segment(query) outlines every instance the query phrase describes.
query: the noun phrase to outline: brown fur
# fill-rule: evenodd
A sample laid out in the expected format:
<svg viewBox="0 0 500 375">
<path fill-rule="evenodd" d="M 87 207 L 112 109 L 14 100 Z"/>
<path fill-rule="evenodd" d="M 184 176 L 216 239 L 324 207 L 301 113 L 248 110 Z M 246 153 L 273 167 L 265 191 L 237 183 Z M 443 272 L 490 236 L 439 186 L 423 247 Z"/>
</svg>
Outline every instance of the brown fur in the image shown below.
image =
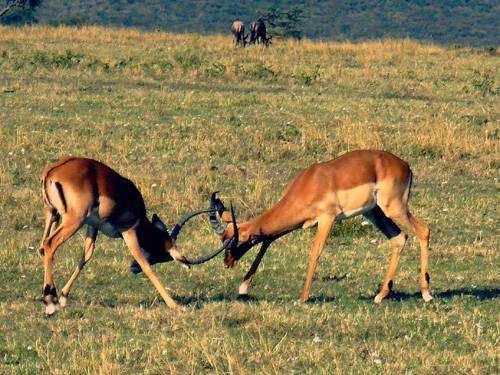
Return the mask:
<svg viewBox="0 0 500 375">
<path fill-rule="evenodd" d="M 173 240 L 154 225 L 146 218 L 146 209 L 142 196 L 133 183 L 102 163 L 91 159 L 71 157 L 62 160 L 46 168 L 42 175 L 42 187 L 45 215 L 45 227 L 39 251 L 43 258 L 45 275 L 43 291 L 51 290 L 55 293 L 44 293 L 44 301 L 47 305 L 46 314 L 51 316 L 58 308 L 58 301 L 53 280 L 52 269 L 53 257 L 58 248 L 86 223 L 88 227 L 85 239 L 85 250 L 79 265 L 63 289 L 61 295 L 61 306 L 66 304 L 68 295 L 73 283 L 84 266 L 90 259 L 94 250 L 94 244 L 99 230 L 112 237 L 122 237 L 125 241 L 136 261 L 170 308 L 177 307 L 176 303 L 169 295 L 150 266 L 153 263 L 175 259 L 180 261 L 184 258 L 177 252 Z M 98 223 L 89 223 L 89 219 L 97 217 Z"/>
<path fill-rule="evenodd" d="M 309 227 L 318 224 L 318 231 L 311 250 L 311 258 L 304 289 L 301 296 L 301 301 L 307 300 L 317 261 L 335 220 L 359 213 L 360 208 L 369 212 L 378 205 L 381 209 L 382 220 L 388 220 L 397 228 L 394 222 L 405 227 L 417 236 L 421 247 L 421 270 L 420 283 L 424 299 L 430 299 L 429 286 L 425 276 L 428 270 L 428 253 L 429 229 L 408 211 L 408 204 L 412 173 L 408 164 L 389 152 L 373 150 L 360 150 L 347 153 L 334 160 L 315 164 L 301 171 L 286 188 L 281 199 L 271 208 L 252 220 L 238 224 L 239 244 L 243 249 L 239 255 L 227 250 L 225 261 L 229 267 L 251 247 L 243 245 L 254 238 L 268 239 L 266 247 L 276 238 L 301 227 Z M 392 282 L 400 252 L 406 240 L 406 235 L 402 234 L 390 239 L 394 249 L 389 269 L 381 291 L 375 300 L 378 302 L 389 293 L 388 284 Z M 252 265 L 251 271 L 247 274 L 240 290 L 245 291 L 264 254 L 260 254 L 256 260 L 257 266 Z M 231 238 L 234 232 L 233 223 L 229 223 L 225 232 L 222 236 L 222 241 Z"/>
</svg>

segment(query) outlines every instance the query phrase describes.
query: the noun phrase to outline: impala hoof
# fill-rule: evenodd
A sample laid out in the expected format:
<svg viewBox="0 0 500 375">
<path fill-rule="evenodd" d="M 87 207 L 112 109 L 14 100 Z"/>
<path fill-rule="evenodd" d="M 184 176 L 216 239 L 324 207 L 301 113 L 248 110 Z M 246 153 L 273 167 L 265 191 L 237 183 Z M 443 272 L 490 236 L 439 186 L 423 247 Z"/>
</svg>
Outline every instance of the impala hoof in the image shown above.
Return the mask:
<svg viewBox="0 0 500 375">
<path fill-rule="evenodd" d="M 425 302 L 430 302 L 433 298 L 429 291 L 422 291 L 422 298 L 423 298 Z"/>
<path fill-rule="evenodd" d="M 301 295 L 300 300 L 299 298 L 300 303 L 306 303 L 308 301 L 309 297 L 307 296 L 305 296 Z"/>
<path fill-rule="evenodd" d="M 170 303 L 166 306 L 171 310 L 178 311 L 182 311 L 183 309 L 183 307 L 176 303 Z"/>
<path fill-rule="evenodd" d="M 61 295 L 59 299 L 59 303 L 60 307 L 65 308 L 63 307 L 67 307 L 69 303 L 68 299 L 69 298 L 63 295 Z"/>
<path fill-rule="evenodd" d="M 239 286 L 238 294 L 241 296 L 242 295 L 248 295 L 248 284 L 244 283 Z"/>
<path fill-rule="evenodd" d="M 379 304 L 383 301 L 382 300 L 388 296 L 390 292 L 390 290 L 383 290 L 379 292 L 374 299 L 374 303 Z"/>
<path fill-rule="evenodd" d="M 59 306 L 53 303 L 50 303 L 46 305 L 45 311 L 45 315 L 46 317 L 50 317 L 56 313 L 59 309 Z"/>
</svg>

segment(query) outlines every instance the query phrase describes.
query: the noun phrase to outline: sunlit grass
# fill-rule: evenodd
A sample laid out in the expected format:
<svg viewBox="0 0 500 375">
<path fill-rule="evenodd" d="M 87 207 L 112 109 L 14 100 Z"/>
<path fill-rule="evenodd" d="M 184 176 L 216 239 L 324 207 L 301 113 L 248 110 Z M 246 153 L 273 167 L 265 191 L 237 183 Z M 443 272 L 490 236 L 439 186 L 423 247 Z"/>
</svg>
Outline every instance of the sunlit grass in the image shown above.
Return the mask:
<svg viewBox="0 0 500 375">
<path fill-rule="evenodd" d="M 404 40 L 359 43 L 277 42 L 270 48 L 235 49 L 226 36 L 178 35 L 88 27 L 80 29 L 36 27 L 0 29 L 0 373 L 122 373 L 250 372 L 371 373 L 489 373 L 498 372 L 498 219 L 499 58 L 479 50 L 446 48 Z M 405 250 L 395 284 L 396 296 L 377 307 L 371 301 L 389 262 L 389 247 L 380 235 L 356 219 L 337 225 L 320 261 L 309 304 L 298 304 L 314 230 L 296 232 L 278 241 L 268 253 L 249 291 L 255 298 L 247 303 L 233 299 L 255 252 L 248 254 L 234 270 L 225 270 L 220 259 L 188 271 L 172 263 L 155 266 L 185 311 L 169 312 L 145 277 L 128 273 L 131 257 L 122 241 L 98 237 L 95 256 L 75 284 L 69 307 L 50 320 L 45 320 L 39 299 L 43 270 L 35 251 L 43 226 L 39 176 L 44 166 L 66 154 L 81 155 L 102 160 L 138 184 L 149 209 L 171 225 L 186 211 L 206 205 L 209 192 L 219 189 L 225 200 L 234 202 L 242 219 L 260 212 L 277 200 L 285 184 L 304 166 L 359 148 L 379 148 L 392 151 L 410 163 L 416 177 L 410 208 L 432 228 L 431 285 L 437 298 L 425 305 L 418 295 L 418 248 L 413 240 Z M 199 219 L 183 233 L 179 243 L 185 253 L 196 256 L 219 244 L 206 223 Z M 69 276 L 82 252 L 82 234 L 75 235 L 56 255 L 55 279 L 59 288 Z"/>
</svg>

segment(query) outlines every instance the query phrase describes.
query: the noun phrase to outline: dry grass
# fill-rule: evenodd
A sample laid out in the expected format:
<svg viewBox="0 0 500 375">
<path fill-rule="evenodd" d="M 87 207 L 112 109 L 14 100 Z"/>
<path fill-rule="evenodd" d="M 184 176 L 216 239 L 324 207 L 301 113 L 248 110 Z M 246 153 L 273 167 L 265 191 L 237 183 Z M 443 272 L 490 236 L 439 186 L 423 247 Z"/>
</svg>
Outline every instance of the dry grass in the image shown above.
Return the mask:
<svg viewBox="0 0 500 375">
<path fill-rule="evenodd" d="M 359 43 L 277 42 L 270 48 L 233 49 L 228 36 L 207 37 L 96 28 L 0 27 L 0 332 L 0 373 L 32 373 L 50 369 L 54 373 L 247 373 L 251 372 L 368 373 L 498 373 L 498 218 L 499 58 L 478 50 L 445 48 L 406 40 Z M 185 309 L 181 312 L 169 312 L 146 279 L 128 274 L 130 258 L 123 243 L 99 236 L 96 255 L 75 285 L 70 307 L 51 320 L 44 320 L 38 300 L 43 270 L 34 250 L 41 236 L 42 215 L 38 176 L 45 165 L 68 153 L 101 159 L 137 183 L 150 209 L 172 225 L 182 213 L 205 204 L 210 191 L 221 190 L 224 198 L 235 202 L 243 219 L 273 204 L 290 178 L 302 167 L 359 148 L 384 148 L 399 155 L 410 163 L 417 178 L 411 203 L 413 211 L 433 229 L 431 264 L 432 287 L 438 298 L 425 306 L 416 294 L 418 254 L 414 241 L 406 248 L 396 282 L 397 295 L 379 307 L 370 302 L 388 264 L 389 248 L 379 235 L 356 219 L 337 226 L 319 265 L 311 304 L 297 305 L 313 231 L 297 232 L 276 243 L 268 254 L 251 289 L 256 299 L 246 303 L 234 300 L 238 285 L 252 258 L 250 253 L 235 270 L 224 271 L 221 260 L 187 271 L 171 263 L 156 267 Z M 205 222 L 197 221 L 179 243 L 187 254 L 199 254 L 217 243 Z M 80 234 L 58 252 L 55 274 L 59 286 L 69 277 L 82 249 Z M 345 274 L 349 277 L 337 282 L 322 277 Z"/>
</svg>

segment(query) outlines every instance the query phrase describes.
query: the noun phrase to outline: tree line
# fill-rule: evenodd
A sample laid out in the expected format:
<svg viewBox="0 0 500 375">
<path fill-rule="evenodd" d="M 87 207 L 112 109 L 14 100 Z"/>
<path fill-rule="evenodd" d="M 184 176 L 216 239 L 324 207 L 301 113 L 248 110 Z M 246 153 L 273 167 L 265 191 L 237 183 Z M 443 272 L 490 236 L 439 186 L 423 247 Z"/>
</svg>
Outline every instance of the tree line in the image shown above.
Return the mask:
<svg viewBox="0 0 500 375">
<path fill-rule="evenodd" d="M 284 37 L 338 40 L 358 40 L 388 38 L 409 38 L 446 44 L 481 45 L 497 46 L 500 39 L 500 20 L 497 0 L 403 1 L 399 2 L 376 0 L 340 0 L 333 2 L 329 0 L 298 1 L 286 0 L 254 0 L 242 2 L 231 0 L 186 0 L 181 2 L 172 0 L 106 0 L 95 2 L 80 0 L 47 0 L 35 10 L 31 8 L 18 9 L 0 18 L 1 23 L 19 24 L 37 22 L 55 25 L 79 25 L 86 24 L 134 27 L 144 29 L 155 29 L 178 33 L 184 32 L 206 34 L 228 32 L 228 27 L 234 19 L 253 20 L 267 16 L 266 23 L 269 27 L 269 32 L 276 37 Z M 0 12 L 3 6 L 13 1 L 0 0 Z"/>
</svg>

